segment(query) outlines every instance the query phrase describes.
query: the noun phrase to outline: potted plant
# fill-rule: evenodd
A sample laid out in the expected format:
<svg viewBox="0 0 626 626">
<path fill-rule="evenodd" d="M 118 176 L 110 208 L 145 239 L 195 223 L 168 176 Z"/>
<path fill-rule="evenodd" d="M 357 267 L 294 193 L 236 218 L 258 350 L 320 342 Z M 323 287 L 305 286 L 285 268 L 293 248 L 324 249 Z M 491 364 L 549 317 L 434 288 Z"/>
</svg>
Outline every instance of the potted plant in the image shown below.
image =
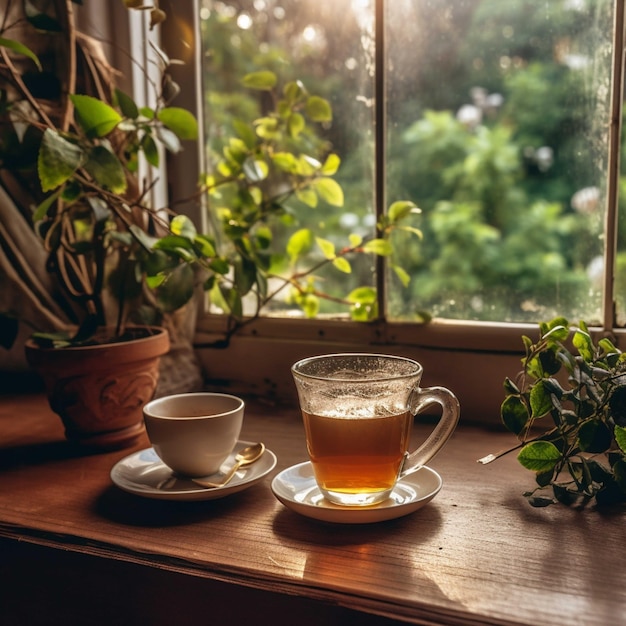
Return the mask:
<svg viewBox="0 0 626 626">
<path fill-rule="evenodd" d="M 25 346 L 29 363 L 43 374 L 52 408 L 62 417 L 69 439 L 108 449 L 133 443 L 143 430 L 141 408 L 153 395 L 157 382 L 159 358 L 169 351 L 169 337 L 164 327 L 144 323 L 152 318 L 144 314 L 151 308 L 172 313 L 192 298 L 194 267 L 172 241 L 181 231 L 190 232 L 187 218 L 150 207 L 146 200 L 149 190 L 137 175 L 140 157 L 156 168 L 162 147 L 175 153 L 181 149 L 181 141 L 197 139 L 197 125 L 192 113 L 170 105 L 164 88 L 158 92 L 155 107 L 138 107 L 129 96 L 113 86 L 114 70 L 105 61 L 96 43 L 77 32 L 71 2 L 56 2 L 48 12 L 38 12 L 32 3 L 10 3 L 0 36 L 0 69 L 6 89 L 2 89 L 0 157 L 5 218 L 15 229 L 34 228 L 39 239 L 32 238 L 33 245 L 43 244 L 46 268 L 51 277 L 45 295 L 55 310 L 44 318 L 53 327 L 34 334 Z M 3 339 L 15 336 L 21 311 L 3 310 Z M 167 55 L 159 52 L 164 87 L 170 87 Z M 191 246 L 202 257 L 207 240 L 195 234 Z M 31 270 L 14 255 L 12 267 L 20 277 Z M 155 8 L 152 18 L 154 24 L 164 16 Z M 9 254 L 20 254 L 8 237 Z"/>
<path fill-rule="evenodd" d="M 137 107 L 131 98 L 113 86 L 114 69 L 105 61 L 96 42 L 81 35 L 75 25 L 73 3 L 57 1 L 45 12 L 39 12 L 32 3 L 10 2 L 0 38 L 2 85 L 0 168 L 2 172 L 3 212 L 14 228 L 34 228 L 45 252 L 46 269 L 52 275 L 46 295 L 56 308 L 52 326 L 34 334 L 25 346 L 28 362 L 43 375 L 52 409 L 62 417 L 68 439 L 99 448 L 113 448 L 132 444 L 143 431 L 141 408 L 152 397 L 157 383 L 159 358 L 169 351 L 168 331 L 141 312 L 150 310 L 174 311 L 189 300 L 188 282 L 184 280 L 192 268 L 166 243 L 179 226 L 185 228 L 182 218 L 172 224 L 172 216 L 147 205 L 147 191 L 137 173 L 140 154 L 151 166 L 158 166 L 161 146 L 174 152 L 181 149 L 180 141 L 197 137 L 197 124 L 191 113 L 169 105 L 165 90 L 158 90 L 155 107 Z M 8 311 L 13 317 L 4 316 L 3 337 L 16 334 L 20 311 Z M 164 85 L 169 85 L 167 56 L 159 55 Z M 14 255 L 16 272 L 27 269 Z M 163 284 L 149 289 L 157 274 Z M 163 16 L 155 12 L 153 23 Z"/>
<path fill-rule="evenodd" d="M 626 356 L 605 336 L 596 342 L 585 323 L 571 326 L 563 317 L 539 325 L 540 333 L 536 341 L 524 336 L 525 355 L 522 359 L 522 369 L 516 380 L 506 379 L 504 385 L 506 395 L 501 410 L 503 424 L 520 438 L 520 444 L 509 450 L 480 459 L 480 463 L 488 463 L 514 450 L 519 450 L 517 457 L 522 466 L 534 472 L 537 488 L 524 494 L 533 506 L 544 506 L 557 502 L 584 507 L 588 503 L 611 504 L 626 502 Z"/>
<path fill-rule="evenodd" d="M 3 143 L 0 160 L 3 187 L 16 198 L 44 245 L 46 267 L 54 280 L 35 299 L 45 312 L 43 324 L 56 326 L 54 332 L 35 332 L 27 347 L 30 362 L 37 367 L 63 358 L 64 368 L 53 364 L 53 377 L 47 386 L 52 407 L 63 416 L 69 437 L 105 447 L 130 444 L 141 431 L 141 408 L 152 392 L 156 369 L 144 362 L 129 374 L 122 373 L 118 353 L 139 331 L 136 323 L 153 324 L 141 343 L 157 342 L 159 354 L 167 350 L 167 340 L 153 325 L 187 305 L 199 290 L 208 292 L 212 302 L 230 317 L 222 347 L 242 325 L 257 317 L 267 303 L 285 291 L 309 318 L 317 314 L 319 299 L 332 298 L 348 306 L 354 319 L 369 320 L 377 318 L 375 290 L 358 287 L 343 297 L 327 294 L 318 286 L 317 271 L 325 265 L 349 274 L 352 254 L 387 255 L 401 281 L 409 281 L 405 272 L 394 264 L 390 239 L 397 228 L 421 234 L 403 220 L 420 209 L 408 201 L 394 202 L 370 238 L 352 235 L 342 248 L 306 229 L 296 229 L 288 238 L 279 255 L 272 246 L 275 225 L 284 223 L 294 199 L 313 209 L 321 199 L 335 206 L 343 205 L 343 191 L 333 178 L 341 161 L 315 134 L 314 126 L 332 120 L 331 106 L 295 80 L 278 89 L 278 78 L 272 72 L 258 71 L 243 77 L 244 86 L 270 95 L 273 106 L 251 123 L 236 122 L 213 172 L 198 189 L 208 198 L 210 212 L 222 239 L 199 232 L 190 219 L 168 208 L 154 208 L 147 201 L 149 189 L 137 175 L 140 158 L 156 168 L 161 160 L 159 146 L 174 153 L 181 149 L 181 141 L 198 139 L 194 115 L 170 104 L 179 89 L 170 76 L 170 60 L 162 50 L 154 48 L 162 75 L 154 107 L 140 107 L 113 85 L 102 88 L 113 72 L 93 51 L 74 26 L 71 0 L 57 0 L 53 15 L 35 13 L 29 3 L 21 16 L 4 22 L 12 28 L 21 25 L 62 41 L 62 49 L 71 59 L 54 67 L 52 82 L 66 87 L 55 92 L 56 99 L 42 98 L 29 86 L 48 71 L 31 48 L 10 29 L 0 33 L 0 68 L 10 87 L 1 103 Z M 133 404 L 134 421 L 121 428 L 112 424 L 113 406 Z M 98 379 L 100 386 L 94 397 L 106 400 L 104 410 L 84 399 L 85 377 Z M 6 308 L 0 320 L 13 335 L 24 315 Z M 78 85 L 76 62 L 84 57 L 97 74 Z M 108 356 L 96 358 L 96 365 L 79 364 L 78 357 L 92 351 L 92 344 Z M 117 365 L 112 375 L 100 374 L 100 367 L 109 360 Z M 167 17 L 155 6 L 150 12 L 153 25 Z M 314 247 L 318 256 L 304 268 L 300 262 Z M 66 365 L 73 369 L 69 381 L 58 380 Z M 73 417 L 89 418 L 89 426 L 74 426 Z M 253 304 L 248 312 L 243 305 L 246 300 Z M 23 272 L 18 259 L 12 266 Z"/>
</svg>

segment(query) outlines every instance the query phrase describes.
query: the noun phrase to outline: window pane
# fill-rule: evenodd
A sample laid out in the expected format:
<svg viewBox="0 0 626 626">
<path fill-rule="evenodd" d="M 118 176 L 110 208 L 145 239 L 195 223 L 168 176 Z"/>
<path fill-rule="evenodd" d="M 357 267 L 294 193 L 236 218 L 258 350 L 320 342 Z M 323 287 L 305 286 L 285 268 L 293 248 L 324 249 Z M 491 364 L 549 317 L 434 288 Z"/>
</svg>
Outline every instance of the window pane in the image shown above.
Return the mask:
<svg viewBox="0 0 626 626">
<path fill-rule="evenodd" d="M 216 168 L 228 138 L 242 135 L 236 124 L 243 121 L 251 128 L 253 121 L 267 114 L 283 94 L 283 87 L 291 81 L 299 81 L 310 94 L 328 99 L 332 107 L 332 123 L 311 124 L 312 136 L 277 147 L 273 151 L 292 149 L 323 160 L 330 151 L 340 156 L 341 164 L 334 179 L 342 186 L 345 200 L 342 208 L 328 202 L 319 193 L 315 207 L 285 189 L 284 178 L 271 176 L 260 185 L 268 196 L 287 197 L 285 214 L 276 214 L 271 221 L 277 235 L 269 251 L 276 254 L 294 232 L 307 227 L 315 236 L 330 240 L 338 251 L 350 244 L 350 234 L 370 235 L 374 233 L 373 192 L 374 161 L 373 152 L 373 9 L 368 1 L 308 2 L 300 0 L 235 0 L 228 2 L 204 2 L 201 14 L 205 54 L 204 77 L 209 162 Z M 357 286 L 374 284 L 373 261 L 370 255 L 353 263 L 351 274 L 330 266 L 315 272 L 314 289 L 322 289 L 335 299 L 320 299 L 320 313 L 345 313 L 350 307 L 337 301 Z M 279 80 L 273 93 L 244 88 L 240 82 L 246 74 L 266 70 L 274 72 Z M 324 260 L 322 250 L 313 243 L 307 259 L 296 268 L 302 272 Z M 271 311 L 297 308 L 289 299 L 290 290 L 286 287 L 267 309 Z M 226 192 L 210 198 L 212 213 L 238 200 Z M 269 292 L 283 284 L 275 279 L 269 286 Z M 289 275 L 290 267 L 283 268 L 284 275 Z"/>
<path fill-rule="evenodd" d="M 389 196 L 412 198 L 423 210 L 424 242 L 418 246 L 407 243 L 401 262 L 413 277 L 409 290 L 393 286 L 389 305 L 392 317 L 408 318 L 415 307 L 428 309 L 440 317 L 479 320 L 526 321 L 549 319 L 557 314 L 594 321 L 600 319 L 611 61 L 612 3 L 608 1 L 572 0 L 549 2 L 542 0 L 393 0 L 387 7 L 389 140 L 388 145 Z"/>
<path fill-rule="evenodd" d="M 388 262 L 387 317 L 407 321 L 423 310 L 443 318 L 504 321 L 537 321 L 559 314 L 597 323 L 601 313 L 613 12 L 611 0 L 387 0 L 385 13 L 386 93 L 386 201 L 413 200 L 423 211 L 413 224 L 424 232 L 422 241 L 411 232 L 395 232 L 396 255 Z M 374 81 L 383 79 L 374 75 L 374 0 L 203 0 L 201 13 L 205 51 L 204 78 L 209 160 L 217 165 L 227 138 L 236 135 L 235 118 L 250 124 L 276 104 L 268 93 L 242 88 L 240 80 L 249 72 L 272 70 L 279 78 L 279 88 L 295 79 L 333 105 L 333 123 L 317 125 L 313 140 L 320 156 L 331 150 L 341 157 L 341 165 L 335 177 L 344 190 L 345 202 L 341 208 L 320 200 L 315 209 L 294 195 L 287 204 L 287 213 L 274 219 L 277 236 L 268 252 L 280 250 L 293 232 L 306 227 L 341 249 L 353 232 L 367 237 L 374 233 Z M 315 284 L 339 300 L 357 285 L 375 285 L 372 257 L 362 257 L 349 275 L 327 266 Z M 221 197 L 211 197 L 211 215 L 236 201 L 225 189 Z M 272 311 L 296 308 L 285 288 L 271 306 Z M 320 313 L 346 312 L 346 306 L 332 300 L 322 301 Z M 314 246 L 307 268 L 323 258 L 322 252 Z M 401 284 L 402 269 L 412 278 L 407 288 Z"/>
</svg>

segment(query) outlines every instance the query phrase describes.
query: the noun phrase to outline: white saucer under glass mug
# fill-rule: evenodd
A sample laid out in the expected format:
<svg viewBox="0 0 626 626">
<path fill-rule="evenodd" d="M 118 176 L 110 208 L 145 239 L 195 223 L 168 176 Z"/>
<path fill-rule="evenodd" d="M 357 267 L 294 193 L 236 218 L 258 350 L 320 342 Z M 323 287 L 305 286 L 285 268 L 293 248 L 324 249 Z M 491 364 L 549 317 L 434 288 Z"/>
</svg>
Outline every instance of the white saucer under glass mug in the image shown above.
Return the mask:
<svg viewBox="0 0 626 626">
<path fill-rule="evenodd" d="M 333 503 L 345 506 L 371 506 L 386 500 L 400 478 L 416 471 L 423 466 L 442 448 L 453 432 L 459 419 L 459 403 L 454 394 L 444 387 L 419 388 L 423 367 L 416 361 L 399 356 L 359 353 L 346 353 L 315 356 L 298 361 L 292 367 L 304 423 L 307 447 L 317 485 L 326 499 Z M 441 406 L 441 417 L 426 440 L 413 452 L 408 451 L 414 417 L 433 403 Z"/>
</svg>

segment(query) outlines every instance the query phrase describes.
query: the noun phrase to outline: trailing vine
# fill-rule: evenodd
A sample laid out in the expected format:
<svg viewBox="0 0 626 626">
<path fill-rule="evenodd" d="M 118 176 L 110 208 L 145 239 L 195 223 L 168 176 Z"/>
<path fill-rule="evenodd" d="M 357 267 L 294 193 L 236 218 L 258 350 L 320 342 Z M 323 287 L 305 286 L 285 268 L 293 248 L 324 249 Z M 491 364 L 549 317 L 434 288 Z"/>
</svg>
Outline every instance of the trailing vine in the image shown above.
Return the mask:
<svg viewBox="0 0 626 626">
<path fill-rule="evenodd" d="M 590 503 L 609 504 L 626 502 L 626 356 L 606 337 L 595 342 L 586 324 L 582 322 L 577 326 L 571 326 L 566 319 L 560 317 L 540 325 L 540 338 L 535 342 L 524 335 L 525 356 L 521 359 L 523 368 L 515 380 L 505 378 L 504 385 L 506 396 L 501 406 L 501 417 L 504 425 L 522 442 L 514 448 L 479 459 L 483 465 L 519 448 L 517 459 L 523 467 L 534 472 L 537 488 L 524 494 L 532 506 L 545 506 L 558 502 L 570 505 L 583 506 Z"/>
</svg>

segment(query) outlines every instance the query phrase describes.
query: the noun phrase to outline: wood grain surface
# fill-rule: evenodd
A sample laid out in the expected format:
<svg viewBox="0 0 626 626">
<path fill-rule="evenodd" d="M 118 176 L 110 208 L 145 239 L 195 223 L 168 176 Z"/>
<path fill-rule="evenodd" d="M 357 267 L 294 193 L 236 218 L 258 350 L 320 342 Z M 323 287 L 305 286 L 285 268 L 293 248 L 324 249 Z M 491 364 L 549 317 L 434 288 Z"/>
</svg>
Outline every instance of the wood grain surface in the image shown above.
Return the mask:
<svg viewBox="0 0 626 626">
<path fill-rule="evenodd" d="M 443 477 L 443 489 L 431 503 L 407 517 L 369 525 L 327 524 L 300 516 L 280 504 L 270 491 L 271 478 L 282 469 L 307 459 L 303 430 L 297 409 L 257 404 L 248 405 L 241 439 L 262 441 L 279 457 L 276 469 L 258 485 L 223 499 L 199 503 L 149 500 L 119 490 L 109 479 L 112 465 L 135 450 L 150 446 L 146 437 L 137 448 L 97 454 L 74 450 L 64 439 L 62 425 L 40 393 L 0 396 L 0 604 L 17 623 L 73 623 L 133 623 L 149 614 L 152 624 L 167 624 L 174 614 L 180 623 L 236 623 L 230 609 L 266 616 L 259 624 L 388 624 L 396 621 L 423 624 L 609 625 L 626 623 L 626 565 L 623 557 L 625 511 L 571 510 L 560 505 L 539 509 L 531 508 L 521 494 L 533 486 L 533 477 L 510 455 L 484 467 L 476 459 L 516 443 L 511 434 L 461 425 L 447 446 L 429 465 Z M 95 584 L 99 576 L 119 586 L 117 601 L 106 600 Z M 37 597 L 49 601 L 48 620 L 37 621 L 29 609 Z M 55 572 L 72 572 L 73 586 L 58 581 Z M 70 595 L 62 603 L 49 597 L 56 587 Z M 431 425 L 418 423 L 413 437 L 418 441 Z M 106 608 L 113 607 L 120 620 L 112 622 Z M 207 621 L 207 616 L 221 612 L 221 621 Z"/>
</svg>

